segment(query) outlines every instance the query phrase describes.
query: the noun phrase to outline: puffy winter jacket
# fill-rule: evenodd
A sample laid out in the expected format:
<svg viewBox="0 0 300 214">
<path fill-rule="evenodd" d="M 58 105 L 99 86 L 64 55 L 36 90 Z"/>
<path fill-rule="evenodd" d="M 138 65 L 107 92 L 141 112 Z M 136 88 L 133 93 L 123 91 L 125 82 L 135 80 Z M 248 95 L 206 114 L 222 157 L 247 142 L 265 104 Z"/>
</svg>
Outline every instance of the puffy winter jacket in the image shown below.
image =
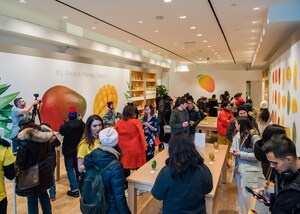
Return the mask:
<svg viewBox="0 0 300 214">
<path fill-rule="evenodd" d="M 117 214 L 121 213 L 125 214 L 130 213 L 127 203 L 125 195 L 125 183 L 123 167 L 121 162 L 111 165 L 108 169 L 103 172 L 102 176 L 105 187 L 106 193 L 108 197 L 109 201 L 109 209 L 108 214 Z M 96 165 L 100 170 L 106 167 L 112 160 L 117 159 L 117 151 L 109 147 L 104 147 L 96 149 L 84 158 L 84 164 L 85 168 Z M 108 148 L 109 151 L 103 151 Z"/>
</svg>

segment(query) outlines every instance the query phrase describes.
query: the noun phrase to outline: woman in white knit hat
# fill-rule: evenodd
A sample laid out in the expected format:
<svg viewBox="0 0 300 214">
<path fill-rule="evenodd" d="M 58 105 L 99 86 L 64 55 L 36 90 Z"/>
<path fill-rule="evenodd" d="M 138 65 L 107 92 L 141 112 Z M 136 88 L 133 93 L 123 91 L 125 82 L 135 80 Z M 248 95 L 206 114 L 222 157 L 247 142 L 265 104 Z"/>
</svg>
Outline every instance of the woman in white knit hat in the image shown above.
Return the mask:
<svg viewBox="0 0 300 214">
<path fill-rule="evenodd" d="M 108 168 L 102 173 L 102 177 L 109 204 L 109 209 L 108 207 L 107 213 L 121 213 L 125 214 L 130 213 L 127 203 L 125 195 L 125 180 L 123 171 L 123 167 L 120 161 L 119 162 L 120 154 L 116 148 L 118 141 L 118 135 L 117 131 L 113 128 L 106 128 L 101 130 L 99 134 L 99 138 L 101 143 L 98 148 L 94 150 L 84 158 L 84 165 L 86 170 L 95 166 L 100 170 L 101 170 L 108 166 Z M 101 208 L 99 206 L 99 211 Z"/>
<path fill-rule="evenodd" d="M 258 120 L 258 125 L 260 136 L 262 136 L 264 130 L 269 124 L 270 126 L 271 121 L 271 117 L 270 113 L 268 109 L 268 102 L 264 100 L 260 104 L 260 111 Z"/>
</svg>

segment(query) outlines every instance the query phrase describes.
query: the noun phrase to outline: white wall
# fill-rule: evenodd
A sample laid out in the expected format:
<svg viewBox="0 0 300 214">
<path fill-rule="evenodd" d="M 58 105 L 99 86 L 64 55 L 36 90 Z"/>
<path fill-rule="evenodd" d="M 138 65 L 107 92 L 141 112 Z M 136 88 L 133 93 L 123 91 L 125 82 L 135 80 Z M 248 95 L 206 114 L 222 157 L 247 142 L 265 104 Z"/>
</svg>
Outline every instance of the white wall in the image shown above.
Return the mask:
<svg viewBox="0 0 300 214">
<path fill-rule="evenodd" d="M 229 91 L 231 96 L 238 92 L 242 92 L 244 98 L 246 94 L 246 81 L 261 81 L 262 79 L 260 70 L 252 70 L 246 71 L 241 68 L 237 70 L 222 70 L 221 66 L 218 70 L 213 70 L 205 71 L 193 66 L 189 66 L 191 72 L 169 72 L 169 93 L 172 97 L 176 96 L 181 96 L 188 92 L 193 96 L 195 100 L 202 96 L 210 97 L 214 94 L 216 94 L 218 99 L 220 94 L 224 93 L 225 90 Z M 207 92 L 198 85 L 197 76 L 200 74 L 205 74 L 209 75 L 214 79 L 215 85 L 215 90 L 211 93 Z"/>
</svg>

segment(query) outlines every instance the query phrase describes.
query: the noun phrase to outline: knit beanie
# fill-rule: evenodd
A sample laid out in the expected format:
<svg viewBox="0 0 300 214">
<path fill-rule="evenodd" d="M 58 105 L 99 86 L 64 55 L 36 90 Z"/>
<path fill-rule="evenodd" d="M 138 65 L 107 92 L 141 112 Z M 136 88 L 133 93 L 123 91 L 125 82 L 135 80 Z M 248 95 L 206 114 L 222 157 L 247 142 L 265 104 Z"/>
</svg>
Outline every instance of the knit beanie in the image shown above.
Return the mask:
<svg viewBox="0 0 300 214">
<path fill-rule="evenodd" d="M 248 110 L 247 106 L 243 105 L 242 105 L 237 108 L 237 112 L 241 111 L 242 110 L 246 111 L 247 113 L 248 111 Z"/>
<path fill-rule="evenodd" d="M 117 145 L 118 141 L 118 135 L 117 131 L 113 128 L 109 128 L 111 127 L 107 128 L 106 128 L 100 131 L 99 136 L 100 141 L 101 145 L 111 147 L 115 147 Z"/>
<path fill-rule="evenodd" d="M 72 120 L 77 118 L 77 112 L 75 107 L 70 107 L 69 109 L 68 116 L 69 120 Z"/>
<path fill-rule="evenodd" d="M 264 100 L 264 102 L 263 100 L 260 104 L 260 108 L 265 109 L 269 108 L 268 107 L 268 102 Z"/>
</svg>

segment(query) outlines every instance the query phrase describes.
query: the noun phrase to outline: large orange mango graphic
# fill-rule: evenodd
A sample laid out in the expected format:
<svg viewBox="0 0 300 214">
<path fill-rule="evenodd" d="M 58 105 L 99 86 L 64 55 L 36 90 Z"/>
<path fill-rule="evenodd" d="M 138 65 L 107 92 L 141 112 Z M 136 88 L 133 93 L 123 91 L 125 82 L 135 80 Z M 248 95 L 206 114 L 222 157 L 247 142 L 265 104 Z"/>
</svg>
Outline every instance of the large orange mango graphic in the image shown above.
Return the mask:
<svg viewBox="0 0 300 214">
<path fill-rule="evenodd" d="M 202 74 L 201 74 L 197 76 L 198 83 L 200 87 L 208 92 L 213 92 L 215 89 L 215 84 L 214 80 L 211 76 Z"/>
<path fill-rule="evenodd" d="M 85 98 L 73 90 L 69 88 L 64 86 L 59 85 L 50 88 L 46 91 L 42 98 L 42 103 L 40 111 L 41 117 L 42 122 L 49 123 L 54 131 L 59 131 L 60 125 L 64 123 L 64 121 L 68 120 L 68 113 L 69 107 L 74 106 L 79 114 L 83 117 L 86 112 L 86 108 L 87 104 Z"/>
</svg>

